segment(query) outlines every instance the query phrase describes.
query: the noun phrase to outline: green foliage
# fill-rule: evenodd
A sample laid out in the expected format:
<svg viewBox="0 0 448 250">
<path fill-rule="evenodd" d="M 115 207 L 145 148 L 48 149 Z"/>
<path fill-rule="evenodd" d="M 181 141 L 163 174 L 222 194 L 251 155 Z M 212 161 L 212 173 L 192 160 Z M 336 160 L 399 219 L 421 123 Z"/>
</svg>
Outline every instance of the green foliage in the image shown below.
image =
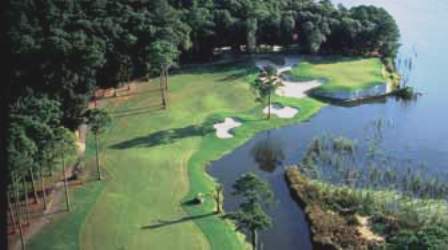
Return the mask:
<svg viewBox="0 0 448 250">
<path fill-rule="evenodd" d="M 237 179 L 233 186 L 234 192 L 231 194 L 240 196 L 244 198 L 246 203 L 260 203 L 265 204 L 273 200 L 273 194 L 269 184 L 260 179 L 259 177 L 252 173 L 250 173 L 243 175 Z"/>
<path fill-rule="evenodd" d="M 11 121 L 8 132 L 8 144 L 7 148 L 9 157 L 9 162 L 8 166 L 11 173 L 17 173 L 22 176 L 26 176 L 29 170 L 33 171 L 38 168 L 43 167 L 51 167 L 52 162 L 58 148 L 55 144 L 55 134 L 60 123 L 62 114 L 59 102 L 50 99 L 44 95 L 30 95 L 18 99 L 16 103 L 11 107 L 10 119 Z"/>
<path fill-rule="evenodd" d="M 416 95 L 416 94 L 413 87 L 407 86 L 399 90 L 395 93 L 396 96 L 404 100 L 411 100 L 415 99 Z"/>
<path fill-rule="evenodd" d="M 174 65 L 175 61 L 179 54 L 179 52 L 177 48 L 173 43 L 166 40 L 159 40 L 153 43 L 152 43 L 149 49 L 149 57 L 153 59 L 151 61 L 152 65 L 152 68 L 151 66 L 152 71 L 159 72 L 161 67 L 169 67 L 173 65 Z"/>
<path fill-rule="evenodd" d="M 111 117 L 107 111 L 99 109 L 89 109 L 85 114 L 86 120 L 87 118 L 87 123 L 94 134 L 99 134 L 104 132 L 106 128 L 110 125 L 112 121 Z"/>
<path fill-rule="evenodd" d="M 445 226 L 436 224 L 437 225 L 430 225 L 426 226 L 421 229 L 416 231 L 410 230 L 402 230 L 396 235 L 391 238 L 389 246 L 390 249 L 409 249 L 414 250 L 423 249 L 440 250 L 445 249 L 448 244 L 448 230 L 446 224 Z"/>
<path fill-rule="evenodd" d="M 273 198 L 273 193 L 268 183 L 259 178 L 258 176 L 252 173 L 248 173 L 243 175 L 237 179 L 233 186 L 234 192 L 231 194 L 241 196 L 243 200 L 238 210 L 230 215 L 229 218 L 235 221 L 238 227 L 239 228 L 249 230 L 252 234 L 252 240 L 253 248 L 257 249 L 256 245 L 257 243 L 256 232 L 260 230 L 265 230 L 272 226 L 271 218 L 265 213 L 262 206 L 271 203 Z"/>
<path fill-rule="evenodd" d="M 252 231 L 255 230 L 265 230 L 272 226 L 272 222 L 270 217 L 263 211 L 263 209 L 259 203 L 249 204 L 251 203 L 242 203 L 240 208 L 237 212 L 231 215 L 231 218 L 236 221 L 240 228 L 245 228 Z"/>
<path fill-rule="evenodd" d="M 328 1 L 226 0 L 222 1 L 208 0 L 177 1 L 157 0 L 144 2 L 126 1 L 43 1 L 31 0 L 26 2 L 14 1 L 7 13 L 11 25 L 7 31 L 7 37 L 12 45 L 12 57 L 15 61 L 13 97 L 24 96 L 27 87 L 39 93 L 47 93 L 60 101 L 63 113 L 63 125 L 73 130 L 82 122 L 82 116 L 95 89 L 99 87 L 114 87 L 135 77 L 140 77 L 148 73 L 157 73 L 161 63 L 171 64 L 181 58 L 210 59 L 216 47 L 231 46 L 236 52 L 245 47 L 247 52 L 256 52 L 259 45 L 279 45 L 297 47 L 312 53 L 329 52 L 364 55 L 371 54 L 394 59 L 398 47 L 399 31 L 394 20 L 384 9 L 371 6 L 360 6 L 349 9 L 334 6 Z"/>
<path fill-rule="evenodd" d="M 259 76 L 258 78 L 251 82 L 251 86 L 252 90 L 256 92 L 257 96 L 257 100 L 262 103 L 264 103 L 268 97 L 270 101 L 271 94 L 272 95 L 275 91 L 276 89 L 282 85 L 282 83 L 280 79 L 277 75 L 276 69 L 275 68 L 271 66 L 267 66 Z"/>
</svg>

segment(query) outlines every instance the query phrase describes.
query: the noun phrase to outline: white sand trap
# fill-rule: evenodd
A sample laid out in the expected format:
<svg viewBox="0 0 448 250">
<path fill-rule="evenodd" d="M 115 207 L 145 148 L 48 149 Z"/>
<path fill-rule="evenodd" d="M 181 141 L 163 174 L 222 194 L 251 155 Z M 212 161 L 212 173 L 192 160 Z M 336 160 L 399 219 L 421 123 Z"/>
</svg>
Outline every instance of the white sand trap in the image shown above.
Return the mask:
<svg viewBox="0 0 448 250">
<path fill-rule="evenodd" d="M 313 81 L 294 82 L 286 81 L 282 81 L 283 86 L 281 86 L 277 89 L 275 93 L 280 96 L 290 97 L 297 98 L 303 98 L 307 96 L 306 92 L 323 84 L 322 83 L 322 82 L 318 80 L 311 80 Z"/>
<path fill-rule="evenodd" d="M 219 138 L 224 139 L 231 138 L 234 136 L 233 135 L 229 133 L 231 129 L 238 127 L 242 125 L 242 123 L 238 122 L 232 118 L 226 117 L 228 118 L 225 118 L 224 122 L 215 124 L 213 127 L 216 129 L 216 136 Z"/>
<path fill-rule="evenodd" d="M 278 116 L 280 118 L 293 118 L 298 112 L 298 110 L 294 108 L 290 107 L 287 106 L 283 107 L 279 105 L 273 104 L 275 105 L 270 105 L 271 109 L 271 114 Z M 267 114 L 268 112 L 268 107 L 266 107 L 263 109 L 263 113 Z"/>
</svg>

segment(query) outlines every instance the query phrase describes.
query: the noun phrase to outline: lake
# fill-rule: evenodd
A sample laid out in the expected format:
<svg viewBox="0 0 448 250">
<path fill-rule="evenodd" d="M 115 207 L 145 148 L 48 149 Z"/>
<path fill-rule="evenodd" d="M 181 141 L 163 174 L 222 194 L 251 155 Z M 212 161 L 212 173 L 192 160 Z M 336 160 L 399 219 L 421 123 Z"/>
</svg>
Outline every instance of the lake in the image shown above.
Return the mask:
<svg viewBox="0 0 448 250">
<path fill-rule="evenodd" d="M 407 54 L 416 51 L 418 56 L 415 60 L 410 85 L 423 94 L 416 102 L 404 102 L 389 98 L 384 101 L 352 107 L 327 106 L 308 122 L 260 133 L 245 144 L 212 164 L 208 172 L 224 185 L 225 209 L 229 211 L 237 207 L 237 200 L 231 196 L 231 185 L 240 175 L 249 171 L 255 172 L 270 182 L 275 192 L 276 203 L 269 211 L 275 225 L 268 231 L 262 232 L 260 236 L 263 249 L 311 249 L 309 230 L 302 211 L 290 196 L 284 177 L 284 166 L 298 163 L 312 138 L 327 133 L 341 135 L 360 140 L 364 138 L 366 126 L 379 119 L 387 120 L 392 124 L 385 132 L 384 146 L 391 155 L 404 160 L 409 159 L 424 163 L 432 175 L 448 172 L 448 83 L 446 76 L 448 69 L 448 26 L 445 21 L 448 16 L 448 2 L 439 0 L 422 1 L 418 0 L 356 0 L 348 1 L 336 0 L 335 3 L 342 3 L 348 6 L 363 4 L 371 4 L 384 7 L 396 18 L 402 34 L 402 53 Z M 267 144 L 275 146 L 277 154 L 282 156 L 276 164 L 260 167 L 255 158 L 257 148 Z"/>
</svg>

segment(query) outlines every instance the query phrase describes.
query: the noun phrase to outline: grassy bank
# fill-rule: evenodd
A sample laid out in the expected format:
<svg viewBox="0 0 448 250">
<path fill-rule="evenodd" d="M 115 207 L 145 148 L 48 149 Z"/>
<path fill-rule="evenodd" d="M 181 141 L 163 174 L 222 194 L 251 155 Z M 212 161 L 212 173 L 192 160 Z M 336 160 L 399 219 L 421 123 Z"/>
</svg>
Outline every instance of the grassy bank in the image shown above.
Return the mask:
<svg viewBox="0 0 448 250">
<path fill-rule="evenodd" d="M 294 78 L 301 80 L 320 79 L 326 82 L 318 89 L 321 91 L 353 91 L 366 89 L 376 85 L 383 84 L 387 81 L 383 64 L 379 58 L 343 58 L 339 57 L 329 58 L 306 57 L 303 62 L 302 62 L 292 69 L 291 74 Z"/>
<path fill-rule="evenodd" d="M 249 79 L 254 77 L 254 70 L 249 66 L 243 65 L 209 67 L 181 72 L 170 77 L 168 110 L 160 110 L 160 95 L 157 81 L 143 83 L 138 85 L 135 91 L 126 95 L 106 100 L 106 109 L 113 114 L 113 125 L 101 138 L 102 151 L 101 158 L 107 179 L 95 188 L 86 187 L 74 191 L 73 203 L 78 205 L 80 209 L 56 219 L 51 225 L 34 238 L 28 249 L 227 249 L 243 249 L 248 246 L 230 223 L 212 214 L 215 205 L 210 197 L 206 198 L 205 203 L 199 206 L 186 206 L 181 204 L 199 192 L 207 194 L 211 192 L 216 184 L 204 171 L 208 163 L 229 152 L 249 139 L 257 132 L 306 119 L 317 112 L 324 104 L 308 98 L 300 100 L 277 97 L 273 101 L 296 107 L 300 110 L 299 115 L 293 119 L 284 120 L 275 118 L 268 122 L 249 87 Z M 228 140 L 219 140 L 214 134 L 212 125 L 227 116 L 232 116 L 242 121 L 243 125 L 235 130 L 235 137 Z"/>
</svg>

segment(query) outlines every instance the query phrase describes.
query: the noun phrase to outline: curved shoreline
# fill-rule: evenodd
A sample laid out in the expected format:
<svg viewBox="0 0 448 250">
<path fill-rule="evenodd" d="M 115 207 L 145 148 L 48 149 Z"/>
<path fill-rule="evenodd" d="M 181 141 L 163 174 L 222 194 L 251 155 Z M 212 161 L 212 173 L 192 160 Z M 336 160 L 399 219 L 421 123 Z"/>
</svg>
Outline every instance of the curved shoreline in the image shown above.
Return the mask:
<svg viewBox="0 0 448 250">
<path fill-rule="evenodd" d="M 246 113 L 236 115 L 227 113 L 216 114 L 212 116 L 224 117 L 231 116 L 245 123 L 245 125 L 236 129 L 233 138 L 226 140 L 222 140 L 218 138 L 213 134 L 206 136 L 196 152 L 192 155 L 188 161 L 188 172 L 190 184 L 188 193 L 182 201 L 187 201 L 193 198 L 199 193 L 207 193 L 213 190 L 218 183 L 217 179 L 210 175 L 207 169 L 211 164 L 211 162 L 218 160 L 228 154 L 254 137 L 257 133 L 309 120 L 312 116 L 316 115 L 325 104 L 321 104 L 317 105 L 313 104 L 314 108 L 305 110 L 291 119 L 275 119 L 270 121 L 253 119 L 250 111 Z M 217 223 L 223 225 L 227 224 L 226 230 L 230 230 L 235 234 L 235 225 L 229 221 L 222 221 L 221 219 L 213 221 L 215 217 L 209 217 L 199 220 L 195 220 L 195 223 L 209 240 L 212 249 L 220 249 L 220 242 L 210 229 L 211 224 Z M 192 215 L 205 213 L 215 209 L 215 205 L 214 200 L 206 199 L 200 207 L 190 206 L 183 207 L 188 214 Z M 294 101 L 295 107 L 299 103 L 318 103 L 320 102 L 307 98 Z M 243 233 L 236 232 L 237 236 L 243 244 L 248 244 Z M 209 146 L 213 144 L 213 149 Z M 287 102 L 280 102 L 286 104 Z"/>
</svg>

